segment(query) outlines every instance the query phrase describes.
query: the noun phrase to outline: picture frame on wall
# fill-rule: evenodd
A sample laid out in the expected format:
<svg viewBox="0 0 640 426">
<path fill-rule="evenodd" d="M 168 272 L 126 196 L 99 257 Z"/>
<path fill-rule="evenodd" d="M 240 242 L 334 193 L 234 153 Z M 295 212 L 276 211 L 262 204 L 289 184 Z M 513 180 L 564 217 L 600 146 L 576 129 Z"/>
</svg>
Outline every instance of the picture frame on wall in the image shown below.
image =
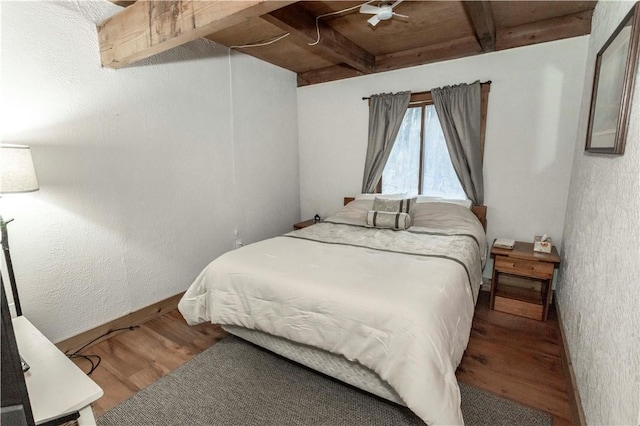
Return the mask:
<svg viewBox="0 0 640 426">
<path fill-rule="evenodd" d="M 635 83 L 640 51 L 640 6 L 636 3 L 597 54 L 585 150 L 592 153 L 622 155 L 624 151 L 632 102 L 633 91 Z"/>
</svg>

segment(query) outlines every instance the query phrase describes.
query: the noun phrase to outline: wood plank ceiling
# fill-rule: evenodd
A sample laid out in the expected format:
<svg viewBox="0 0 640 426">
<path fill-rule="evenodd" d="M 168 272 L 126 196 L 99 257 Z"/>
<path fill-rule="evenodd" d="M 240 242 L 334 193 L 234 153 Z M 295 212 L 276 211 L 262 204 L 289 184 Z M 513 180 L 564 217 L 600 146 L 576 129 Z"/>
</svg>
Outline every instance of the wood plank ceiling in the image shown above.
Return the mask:
<svg viewBox="0 0 640 426">
<path fill-rule="evenodd" d="M 268 45 L 240 49 L 245 53 L 297 73 L 299 86 L 319 83 L 408 67 L 589 34 L 595 1 L 402 1 L 393 11 L 406 16 L 384 20 L 373 26 L 366 21 L 373 15 L 360 14 L 358 6 L 364 1 L 277 1 L 193 0 L 171 1 L 140 0 L 136 2 L 111 0 L 127 8 L 98 26 L 102 64 L 107 67 L 118 68 L 203 36 L 227 47 L 264 43 L 289 33 L 287 37 Z M 354 9 L 339 14 L 324 16 L 348 8 Z M 373 1 L 368 3 L 378 7 L 386 2 Z"/>
</svg>

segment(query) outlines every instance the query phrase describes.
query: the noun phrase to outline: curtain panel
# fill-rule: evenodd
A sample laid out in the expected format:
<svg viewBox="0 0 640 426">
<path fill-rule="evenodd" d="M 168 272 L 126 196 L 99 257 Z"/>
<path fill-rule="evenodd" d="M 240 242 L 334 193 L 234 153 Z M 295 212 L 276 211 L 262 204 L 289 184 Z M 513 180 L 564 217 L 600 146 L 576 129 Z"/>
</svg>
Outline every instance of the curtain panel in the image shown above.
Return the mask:
<svg viewBox="0 0 640 426">
<path fill-rule="evenodd" d="M 462 84 L 454 86 L 448 86 L 431 90 L 433 100 L 445 138 L 452 163 L 455 171 L 468 198 L 472 200 L 474 204 L 484 204 L 484 194 L 481 146 L 481 83 L 477 81 L 471 84 Z"/>
<path fill-rule="evenodd" d="M 364 171 L 362 193 L 373 193 L 382 175 L 384 168 L 389 157 L 410 101 L 411 91 L 394 94 L 381 94 L 371 96 L 369 102 L 369 117 L 368 144 Z"/>
</svg>

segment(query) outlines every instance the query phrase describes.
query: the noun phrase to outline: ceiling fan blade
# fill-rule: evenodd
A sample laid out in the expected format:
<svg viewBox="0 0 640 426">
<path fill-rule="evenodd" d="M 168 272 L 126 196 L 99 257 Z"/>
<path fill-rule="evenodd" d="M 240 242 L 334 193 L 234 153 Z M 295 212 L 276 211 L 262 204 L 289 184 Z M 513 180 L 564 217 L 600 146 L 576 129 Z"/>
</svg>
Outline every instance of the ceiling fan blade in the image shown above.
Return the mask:
<svg viewBox="0 0 640 426">
<path fill-rule="evenodd" d="M 380 11 L 380 7 L 374 6 L 367 4 L 365 4 L 360 7 L 359 12 L 365 14 L 376 14 Z"/>
<path fill-rule="evenodd" d="M 374 15 L 374 16 L 367 20 L 367 21 L 370 25 L 375 26 L 380 22 L 380 19 L 376 16 L 378 15 Z"/>
<path fill-rule="evenodd" d="M 394 8 L 402 2 L 405 0 L 397 0 L 396 2 L 391 5 L 392 10 Z"/>
<path fill-rule="evenodd" d="M 409 16 L 401 14 L 400 14 L 393 12 L 393 14 L 394 16 L 408 19 L 409 17 Z"/>
</svg>

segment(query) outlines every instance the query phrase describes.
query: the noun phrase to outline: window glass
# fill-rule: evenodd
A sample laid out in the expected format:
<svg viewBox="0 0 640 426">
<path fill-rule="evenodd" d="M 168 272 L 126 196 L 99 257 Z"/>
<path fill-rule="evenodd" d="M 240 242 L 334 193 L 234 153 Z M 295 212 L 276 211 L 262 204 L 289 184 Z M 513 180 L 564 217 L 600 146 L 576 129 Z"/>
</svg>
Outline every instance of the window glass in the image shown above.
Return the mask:
<svg viewBox="0 0 640 426">
<path fill-rule="evenodd" d="M 466 199 L 466 196 L 453 167 L 439 119 L 434 105 L 429 105 L 425 107 L 425 118 L 423 160 L 422 195 L 424 195 L 454 199 Z"/>
<path fill-rule="evenodd" d="M 414 107 L 407 110 L 391 153 L 382 175 L 382 193 L 406 193 L 410 195 L 417 195 L 421 187 L 420 195 L 424 195 L 454 199 L 463 199 L 467 198 L 453 168 L 440 123 L 434 105 L 430 105 L 423 107 Z M 422 176 L 420 176 L 420 149 L 423 120 L 424 120 L 424 144 L 422 152 Z"/>
<path fill-rule="evenodd" d="M 420 158 L 420 140 L 422 108 L 409 108 L 406 113 L 397 136 L 395 143 L 382 175 L 382 193 L 399 193 L 418 194 Z"/>
</svg>

